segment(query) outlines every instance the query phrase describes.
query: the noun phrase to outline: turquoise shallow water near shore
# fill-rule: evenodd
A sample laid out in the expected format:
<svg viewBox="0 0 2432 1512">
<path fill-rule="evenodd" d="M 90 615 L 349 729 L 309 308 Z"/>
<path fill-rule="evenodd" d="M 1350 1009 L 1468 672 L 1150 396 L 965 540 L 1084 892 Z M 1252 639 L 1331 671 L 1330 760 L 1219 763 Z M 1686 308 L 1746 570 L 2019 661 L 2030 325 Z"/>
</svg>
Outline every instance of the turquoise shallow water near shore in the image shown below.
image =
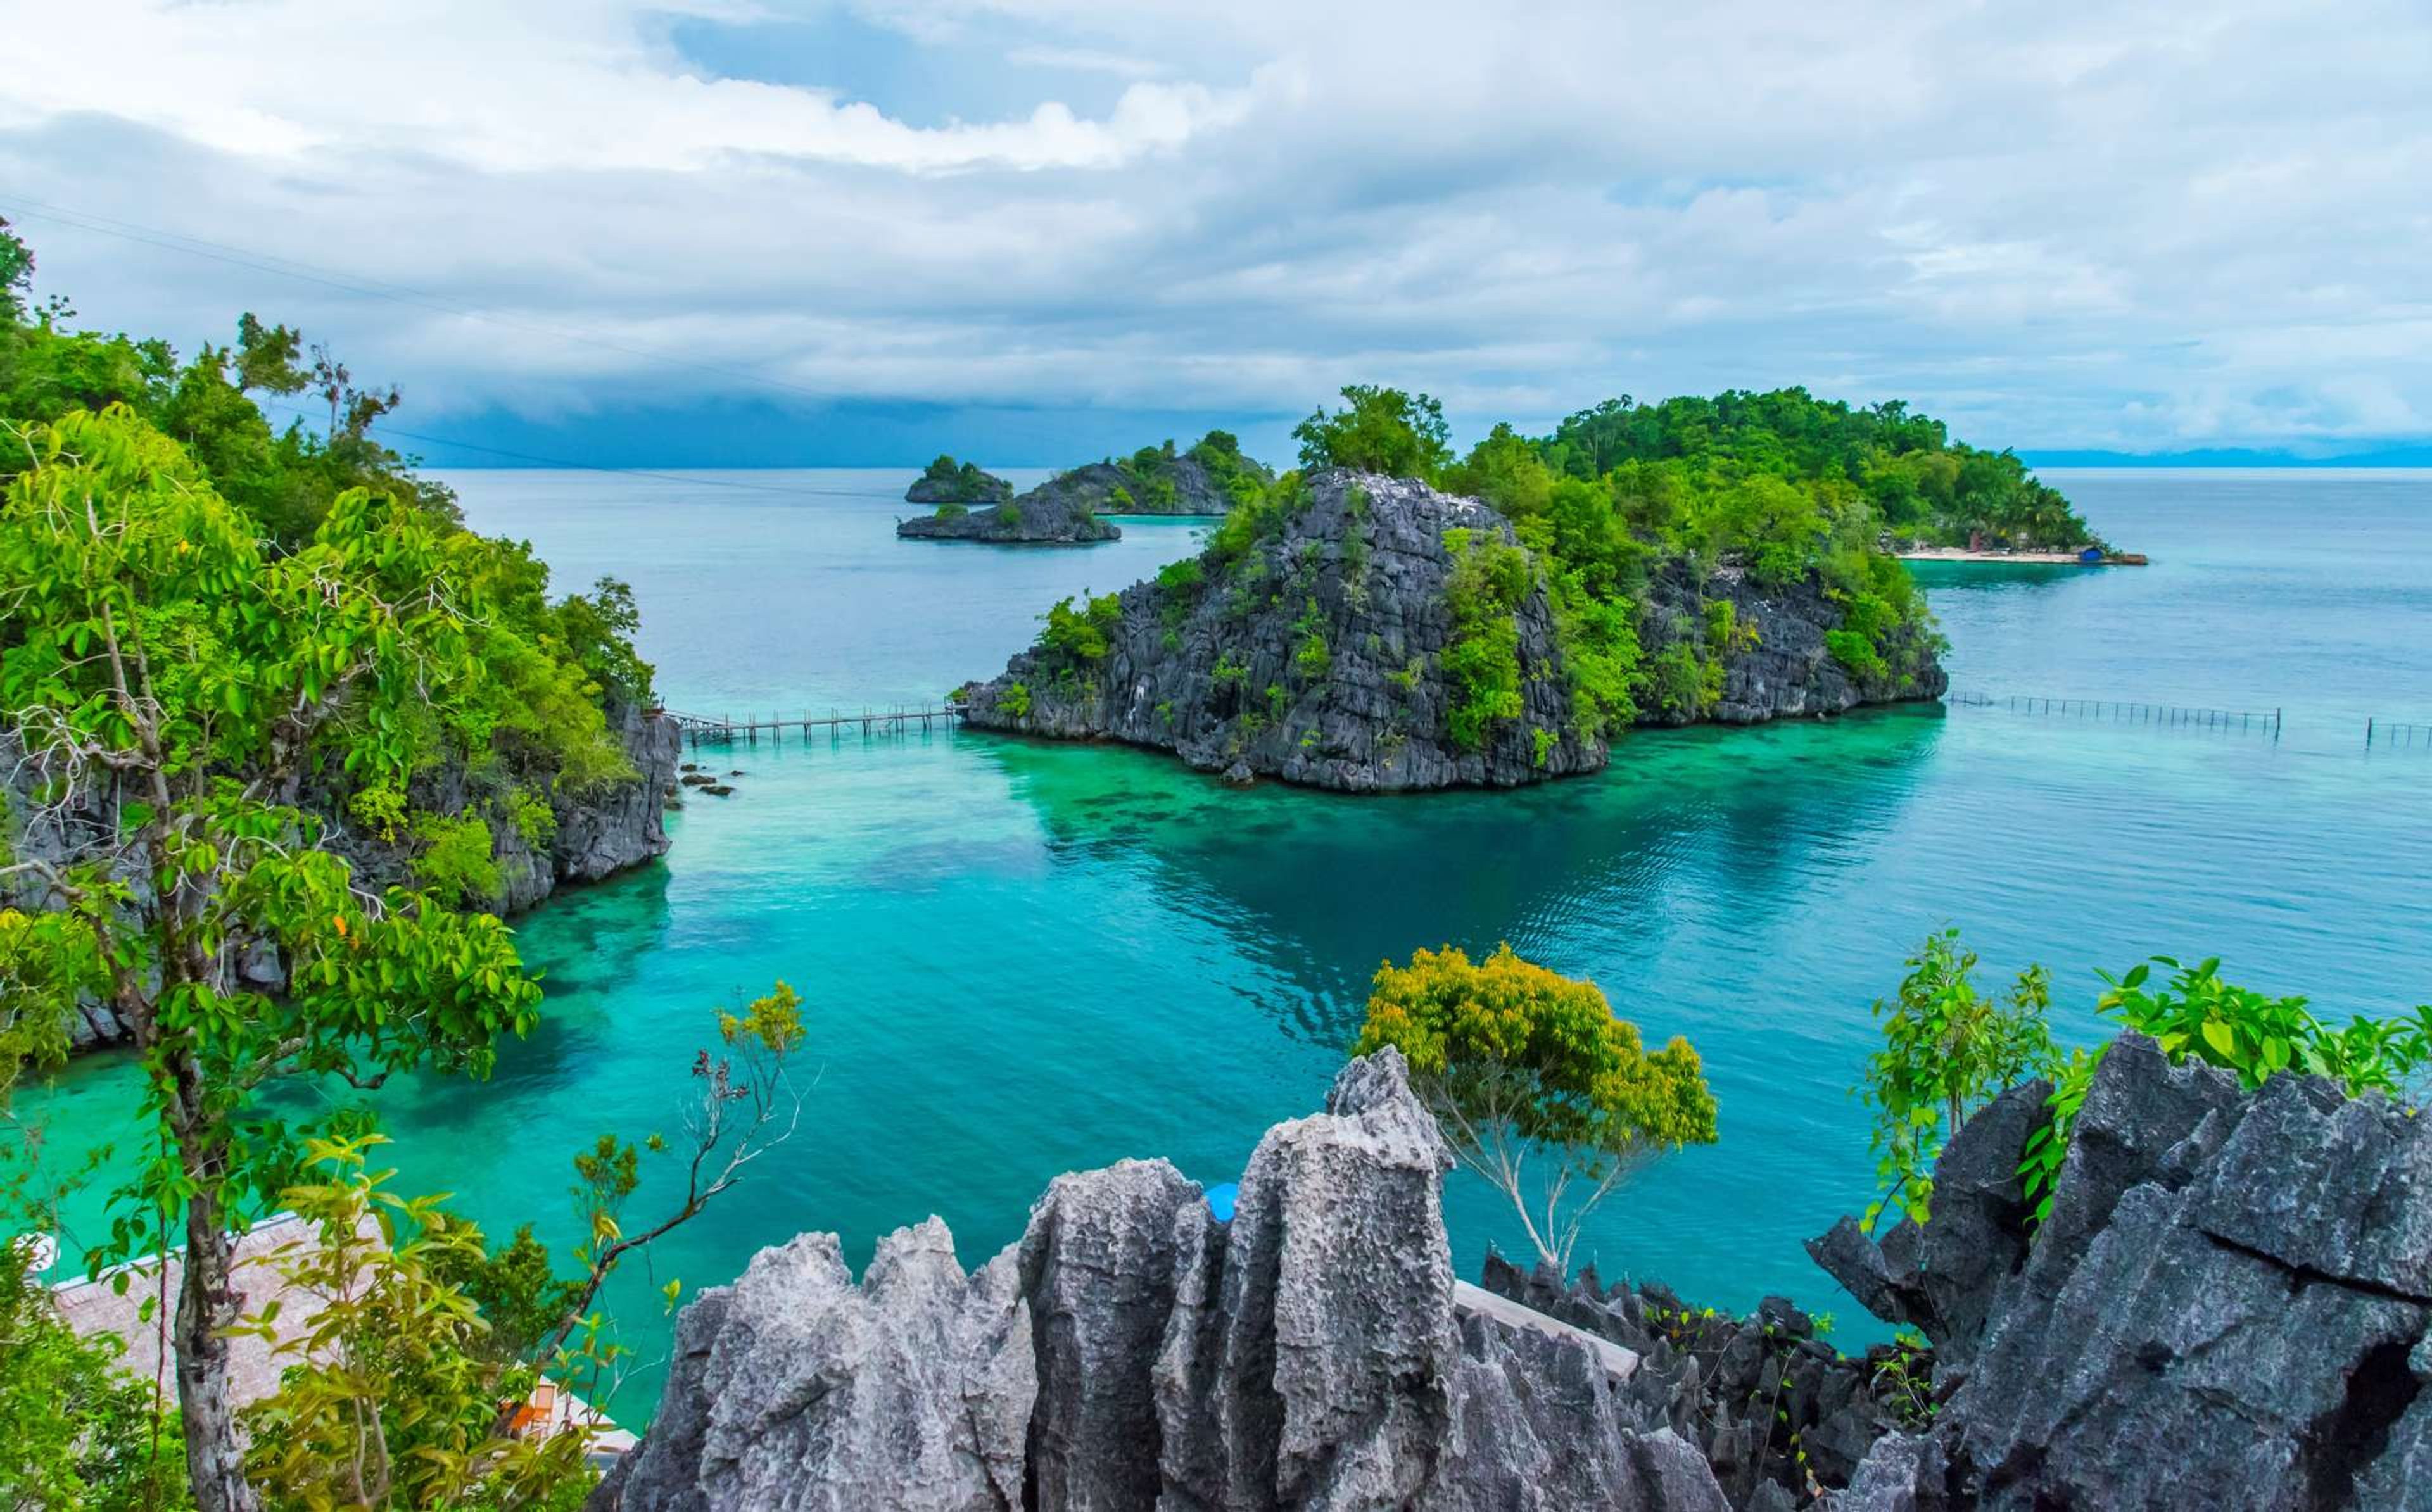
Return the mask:
<svg viewBox="0 0 2432 1512">
<path fill-rule="evenodd" d="M 549 976 L 549 1020 L 485 1087 L 426 1082 L 383 1096 L 404 1190 L 446 1189 L 492 1227 L 569 1228 L 566 1156 L 600 1131 L 670 1127 L 709 1010 L 786 977 L 809 1000 L 818 1079 L 797 1138 L 616 1291 L 630 1340 L 655 1356 L 667 1334 L 651 1284 L 723 1282 L 760 1246 L 810 1227 L 838 1230 L 857 1264 L 881 1232 L 941 1213 L 974 1264 L 1019 1233 L 1029 1201 L 1056 1171 L 1159 1153 L 1204 1181 L 1230 1180 L 1267 1124 L 1313 1109 L 1356 1027 L 1369 972 L 1417 945 L 1496 942 L 1598 983 L 1652 1036 L 1689 1035 L 1721 1100 L 1722 1144 L 1666 1162 L 1609 1205 L 1585 1244 L 1604 1270 L 1660 1277 L 1695 1300 L 1738 1310 L 1777 1290 L 1839 1315 L 1845 1341 L 1872 1336 L 1798 1244 L 1870 1196 L 1864 1111 L 1848 1093 L 1874 1039 L 1866 1004 L 1896 985 L 1902 953 L 1937 924 L 1959 922 L 1996 975 L 2048 962 L 2068 1032 L 2092 1038 L 2093 973 L 2156 950 L 2223 954 L 2233 979 L 2312 995 L 2330 1013 L 2393 1011 L 2432 997 L 2432 743 L 2367 749 L 2366 718 L 2432 720 L 2432 475 L 2052 473 L 2118 544 L 2153 555 L 2150 569 L 1927 568 L 1959 689 L 2285 711 L 2282 731 L 2187 730 L 1968 707 L 1903 709 L 1826 723 L 1631 735 L 1606 775 L 1520 792 L 1361 800 L 1265 787 L 1233 794 L 1160 755 L 952 734 L 737 747 L 701 759 L 741 772 L 733 800 L 696 799 L 664 865 L 552 902 L 521 923 L 523 949 Z M 707 474 L 695 483 L 534 472 L 455 476 L 476 527 L 531 538 L 569 588 L 609 570 L 635 584 L 663 691 L 675 707 L 729 714 L 918 702 L 1001 665 L 1056 596 L 1119 587 L 1192 548 L 1193 524 L 1126 521 L 1123 542 L 1071 551 L 895 542 L 903 473 Z M 105 1059 L 76 1067 L 48 1103 L 63 1143 L 107 1135 L 128 1099 L 127 1067 Z M 1477 1186 L 1457 1179 L 1448 1197 L 1460 1266 L 1512 1234 Z M 645 1368 L 617 1406 L 639 1420 L 657 1391 Z"/>
</svg>

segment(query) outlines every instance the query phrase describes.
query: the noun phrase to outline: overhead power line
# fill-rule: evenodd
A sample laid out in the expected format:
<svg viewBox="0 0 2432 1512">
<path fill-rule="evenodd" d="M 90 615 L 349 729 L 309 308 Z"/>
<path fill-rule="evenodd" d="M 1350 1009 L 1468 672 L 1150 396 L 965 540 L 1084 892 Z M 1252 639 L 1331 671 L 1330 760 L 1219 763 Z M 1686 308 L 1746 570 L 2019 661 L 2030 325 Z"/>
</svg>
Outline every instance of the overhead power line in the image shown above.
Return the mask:
<svg viewBox="0 0 2432 1512">
<path fill-rule="evenodd" d="M 744 370 L 702 362 L 481 309 L 440 294 L 339 273 L 267 254 L 11 194 L 0 201 L 0 213 L 47 220 L 112 237 L 324 286 L 356 295 L 423 308 L 508 328 L 531 332 L 741 380 L 827 402 L 832 396 Z M 575 461 L 501 448 L 381 425 L 380 434 L 529 463 L 682 483 L 792 496 L 870 497 L 866 491 L 761 484 Z M 307 411 L 264 403 L 260 407 L 309 421 L 318 417 Z"/>
<path fill-rule="evenodd" d="M 835 395 L 746 369 L 689 358 L 592 333 L 503 313 L 428 291 L 385 282 L 125 220 L 9 194 L 0 199 L 0 212 L 52 221 L 99 234 L 320 285 L 356 295 L 415 307 L 522 332 L 540 335 L 741 381 L 823 403 L 834 402 Z"/>
</svg>

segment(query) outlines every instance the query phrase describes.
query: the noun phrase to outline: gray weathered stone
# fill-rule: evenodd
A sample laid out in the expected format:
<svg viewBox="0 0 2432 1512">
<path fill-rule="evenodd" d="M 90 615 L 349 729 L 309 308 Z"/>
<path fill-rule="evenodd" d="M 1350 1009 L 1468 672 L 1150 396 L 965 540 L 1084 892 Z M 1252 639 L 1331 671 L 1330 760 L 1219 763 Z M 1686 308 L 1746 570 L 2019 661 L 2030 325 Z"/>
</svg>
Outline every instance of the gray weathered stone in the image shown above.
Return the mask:
<svg viewBox="0 0 2432 1512">
<path fill-rule="evenodd" d="M 1091 1509 L 1095 1512 L 1547 1512 L 1592 1505 L 1626 1512 L 1724 1512 L 1728 1503 L 1696 1450 L 1667 1430 L 1647 1430 L 1584 1342 L 1457 1316 L 1439 1192 L 1446 1153 L 1393 1051 L 1346 1067 L 1320 1114 L 1270 1130 L 1245 1169 L 1231 1223 L 1214 1221 L 1198 1188 L 1162 1162 L 1134 1162 L 1056 1181 L 1035 1207 L 1024 1237 L 967 1280 L 937 1221 L 889 1237 L 859 1289 L 844 1275 L 833 1236 L 812 1235 L 761 1254 L 734 1288 L 705 1294 L 684 1314 L 663 1403 L 641 1449 L 601 1487 L 593 1506 L 692 1512 L 792 1507 Z"/>
<path fill-rule="evenodd" d="M 1878 1444 L 1860 1478 L 1873 1507 L 1984 1506 L 2395 1507 L 2422 1505 L 2432 1422 L 2424 1404 L 2432 1297 L 2426 1245 L 2432 1231 L 2432 1132 L 2377 1094 L 2350 1099 L 2329 1083 L 2286 1074 L 2249 1094 L 2225 1074 L 2198 1065 L 2171 1066 L 2151 1041 L 2130 1034 L 2110 1046 L 2080 1112 L 2049 1218 L 2018 1267 L 1968 1264 L 1942 1235 L 1940 1199 L 1919 1249 L 1918 1274 L 1942 1320 L 1983 1319 L 1973 1354 L 1953 1361 L 1927 1454 L 1909 1442 Z M 2032 1122 L 1989 1120 L 1984 1168 L 1996 1171 Z M 1954 1235 L 1982 1232 L 1981 1215 L 1959 1213 Z"/>
</svg>

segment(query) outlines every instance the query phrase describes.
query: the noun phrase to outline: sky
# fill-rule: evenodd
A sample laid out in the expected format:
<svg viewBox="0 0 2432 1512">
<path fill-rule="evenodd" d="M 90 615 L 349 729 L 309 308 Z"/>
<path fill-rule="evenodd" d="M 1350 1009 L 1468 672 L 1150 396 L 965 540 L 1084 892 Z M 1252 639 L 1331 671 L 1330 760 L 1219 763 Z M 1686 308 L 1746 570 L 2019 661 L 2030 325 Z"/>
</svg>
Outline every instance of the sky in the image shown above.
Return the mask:
<svg viewBox="0 0 2432 1512">
<path fill-rule="evenodd" d="M 87 326 L 223 341 L 246 309 L 326 339 L 358 376 L 405 390 L 390 439 L 444 464 L 542 457 L 637 465 L 910 464 L 946 449 L 1000 465 L 1058 465 L 1222 424 L 1280 459 L 1292 422 L 1352 381 L 1433 392 L 1466 439 L 1504 418 L 1534 429 L 1600 399 L 1795 384 L 1856 402 L 1906 397 L 1974 442 L 2059 462 L 2108 455 L 2432 458 L 2432 8 L 2418 0 L 1890 4 L 1860 0 L 1446 4 L 1432 0 L 934 0 L 853 4 L 79 0 L 0 0 L 15 65 L 0 75 L 0 210 L 37 248 L 39 294 L 68 294 Z"/>
</svg>

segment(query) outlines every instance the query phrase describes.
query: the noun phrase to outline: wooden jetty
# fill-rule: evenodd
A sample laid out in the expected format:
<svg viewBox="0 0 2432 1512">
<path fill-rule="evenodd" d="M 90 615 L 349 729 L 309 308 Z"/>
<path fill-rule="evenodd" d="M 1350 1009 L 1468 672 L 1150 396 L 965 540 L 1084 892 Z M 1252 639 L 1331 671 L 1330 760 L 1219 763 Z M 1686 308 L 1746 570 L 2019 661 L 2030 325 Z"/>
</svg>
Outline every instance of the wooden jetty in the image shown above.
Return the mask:
<svg viewBox="0 0 2432 1512">
<path fill-rule="evenodd" d="M 924 733 L 939 726 L 950 728 L 964 715 L 964 709 L 953 703 L 914 708 L 865 709 L 855 714 L 831 711 L 822 716 L 806 711 L 799 714 L 749 715 L 741 718 L 701 715 L 667 710 L 665 715 L 675 721 L 683 738 L 693 746 L 733 744 L 738 739 L 754 744 L 765 733 L 773 741 L 793 731 L 807 740 L 815 731 L 826 731 L 832 739 L 856 728 L 864 738 L 904 734 L 916 728 Z"/>
</svg>

